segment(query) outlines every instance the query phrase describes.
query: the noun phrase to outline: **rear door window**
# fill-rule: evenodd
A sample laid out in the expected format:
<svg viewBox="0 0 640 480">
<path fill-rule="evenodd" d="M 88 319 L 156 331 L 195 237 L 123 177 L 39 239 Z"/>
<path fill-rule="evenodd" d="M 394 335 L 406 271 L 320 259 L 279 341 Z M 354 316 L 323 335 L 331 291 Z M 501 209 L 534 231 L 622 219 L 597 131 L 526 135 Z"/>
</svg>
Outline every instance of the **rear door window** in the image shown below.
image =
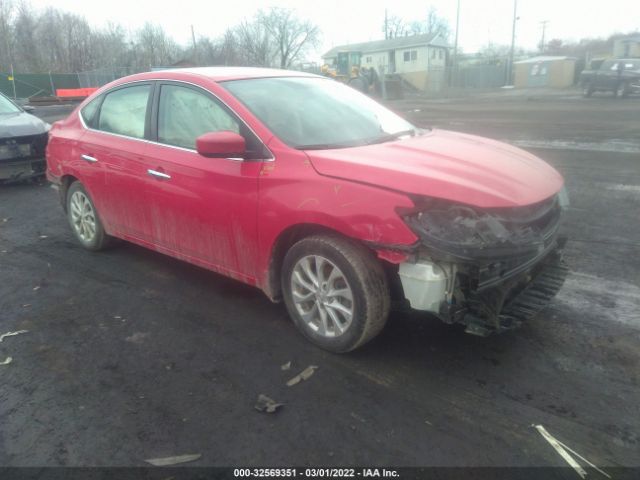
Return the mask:
<svg viewBox="0 0 640 480">
<path fill-rule="evenodd" d="M 121 88 L 106 94 L 100 110 L 98 121 L 98 129 L 103 131 L 127 136 L 135 138 L 144 138 L 145 134 L 145 122 L 147 114 L 147 106 L 152 85 L 146 84 Z"/>
</svg>

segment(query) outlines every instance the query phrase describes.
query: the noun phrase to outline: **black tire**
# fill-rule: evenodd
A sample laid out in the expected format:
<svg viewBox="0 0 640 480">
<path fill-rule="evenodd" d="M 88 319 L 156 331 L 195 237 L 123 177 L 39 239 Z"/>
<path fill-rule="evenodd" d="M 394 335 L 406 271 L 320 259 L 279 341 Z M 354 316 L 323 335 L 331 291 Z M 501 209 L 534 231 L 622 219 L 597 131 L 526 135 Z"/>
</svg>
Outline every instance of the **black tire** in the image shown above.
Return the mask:
<svg viewBox="0 0 640 480">
<path fill-rule="evenodd" d="M 594 92 L 591 82 L 587 82 L 583 84 L 582 89 L 582 93 L 585 98 L 587 98 L 591 97 Z"/>
<path fill-rule="evenodd" d="M 317 346 L 335 353 L 344 353 L 360 347 L 380 333 L 387 320 L 390 307 L 390 293 L 387 278 L 380 262 L 371 252 L 355 242 L 336 235 L 317 235 L 300 240 L 289 249 L 283 261 L 281 280 L 283 295 L 287 309 L 294 323 L 304 336 Z M 311 255 L 319 255 L 335 265 L 343 275 L 351 290 L 353 299 L 351 323 L 341 334 L 331 338 L 318 334 L 303 320 L 293 300 L 292 286 L 292 278 L 295 267 L 301 259 Z"/>
<path fill-rule="evenodd" d="M 109 244 L 111 238 L 106 233 L 99 217 L 99 214 L 89 194 L 81 183 L 76 181 L 69 186 L 67 193 L 66 203 L 67 217 L 73 234 L 77 241 L 86 249 L 92 251 L 98 251 L 106 248 Z M 91 207 L 95 221 L 95 234 L 88 238 L 84 238 L 80 235 L 74 222 L 71 203 L 73 196 L 77 192 L 84 195 Z"/>
<path fill-rule="evenodd" d="M 621 98 L 626 98 L 629 94 L 629 84 L 626 82 L 620 82 L 614 94 L 614 96 Z"/>
</svg>

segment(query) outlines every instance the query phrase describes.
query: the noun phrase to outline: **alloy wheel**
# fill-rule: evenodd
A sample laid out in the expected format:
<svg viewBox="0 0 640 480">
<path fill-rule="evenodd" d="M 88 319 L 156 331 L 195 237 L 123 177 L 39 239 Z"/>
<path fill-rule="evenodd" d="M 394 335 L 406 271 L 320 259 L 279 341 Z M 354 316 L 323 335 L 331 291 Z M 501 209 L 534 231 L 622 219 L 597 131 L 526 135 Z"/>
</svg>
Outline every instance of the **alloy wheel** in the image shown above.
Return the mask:
<svg viewBox="0 0 640 480">
<path fill-rule="evenodd" d="M 84 242 L 90 243 L 95 239 L 96 233 L 96 218 L 94 210 L 90 200 L 82 191 L 77 191 L 72 194 L 70 202 L 70 210 L 73 227 L 78 237 Z"/>
<path fill-rule="evenodd" d="M 343 272 L 332 262 L 326 258 L 319 255 L 309 255 L 299 259 L 292 270 L 291 281 L 291 289 L 293 301 L 297 311 L 307 326 L 318 335 L 331 338 L 340 336 L 347 331 L 353 320 L 354 309 L 353 292 Z"/>
</svg>

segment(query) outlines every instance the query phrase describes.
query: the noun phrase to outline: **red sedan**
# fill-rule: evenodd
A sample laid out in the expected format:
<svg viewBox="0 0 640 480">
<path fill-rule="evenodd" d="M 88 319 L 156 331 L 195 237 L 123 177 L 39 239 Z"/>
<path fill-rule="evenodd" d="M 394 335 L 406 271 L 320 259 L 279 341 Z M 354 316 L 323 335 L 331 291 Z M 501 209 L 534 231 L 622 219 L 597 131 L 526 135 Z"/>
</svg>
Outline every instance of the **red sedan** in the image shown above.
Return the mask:
<svg viewBox="0 0 640 480">
<path fill-rule="evenodd" d="M 489 139 L 441 130 L 418 128 L 361 93 L 332 80 L 305 73 L 252 68 L 205 68 L 145 73 L 123 78 L 101 88 L 64 120 L 51 127 L 47 149 L 48 179 L 59 187 L 62 203 L 77 241 L 89 250 L 100 250 L 115 236 L 260 287 L 273 302 L 283 299 L 295 324 L 309 340 L 330 351 L 345 352 L 363 345 L 383 329 L 393 300 L 436 316 L 446 322 L 464 324 L 468 333 L 483 335 L 511 329 L 541 310 L 560 288 L 567 272 L 560 258 L 564 239 L 557 233 L 567 200 L 562 178 L 552 167 L 529 153 Z"/>
</svg>

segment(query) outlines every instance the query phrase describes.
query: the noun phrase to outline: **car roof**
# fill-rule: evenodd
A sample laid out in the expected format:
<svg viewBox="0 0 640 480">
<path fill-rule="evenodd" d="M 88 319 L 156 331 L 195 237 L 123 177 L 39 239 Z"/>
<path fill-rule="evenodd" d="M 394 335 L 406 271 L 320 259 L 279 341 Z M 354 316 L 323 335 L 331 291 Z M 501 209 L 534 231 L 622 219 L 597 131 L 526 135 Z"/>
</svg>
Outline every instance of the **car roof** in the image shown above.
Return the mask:
<svg viewBox="0 0 640 480">
<path fill-rule="evenodd" d="M 155 79 L 163 79 L 186 80 L 194 76 L 205 77 L 216 82 L 245 79 L 258 78 L 281 77 L 319 77 L 310 73 L 288 70 L 265 68 L 243 67 L 198 67 L 196 68 L 182 68 L 159 70 L 137 74 L 124 78 L 128 81 L 134 80 Z"/>
</svg>

